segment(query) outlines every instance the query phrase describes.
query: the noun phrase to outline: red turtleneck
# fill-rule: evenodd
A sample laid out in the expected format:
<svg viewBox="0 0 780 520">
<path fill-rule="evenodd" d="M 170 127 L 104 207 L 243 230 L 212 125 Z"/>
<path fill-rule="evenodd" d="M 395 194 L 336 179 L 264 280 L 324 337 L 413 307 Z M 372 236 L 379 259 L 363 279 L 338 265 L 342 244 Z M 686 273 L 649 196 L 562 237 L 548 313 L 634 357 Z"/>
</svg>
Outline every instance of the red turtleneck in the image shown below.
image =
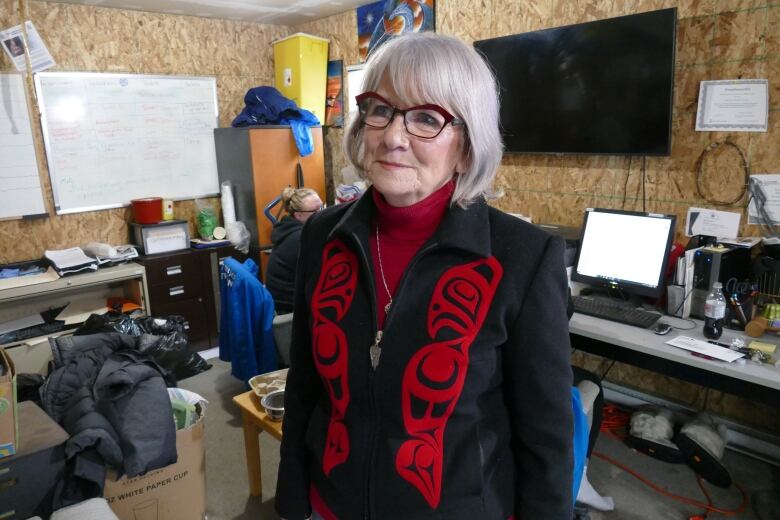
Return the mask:
<svg viewBox="0 0 780 520">
<path fill-rule="evenodd" d="M 394 207 L 389 205 L 384 198 L 376 189 L 372 189 L 373 200 L 377 210 L 370 242 L 377 301 L 377 321 L 379 329 L 383 328 L 386 316 L 384 309 L 390 299 L 382 279 L 382 271 L 389 291 L 394 296 L 403 274 L 412 258 L 420 248 L 432 235 L 442 220 L 454 190 L 454 181 L 450 181 L 428 197 L 410 206 L 404 207 Z M 382 270 L 380 268 L 376 234 L 378 225 Z"/>
</svg>

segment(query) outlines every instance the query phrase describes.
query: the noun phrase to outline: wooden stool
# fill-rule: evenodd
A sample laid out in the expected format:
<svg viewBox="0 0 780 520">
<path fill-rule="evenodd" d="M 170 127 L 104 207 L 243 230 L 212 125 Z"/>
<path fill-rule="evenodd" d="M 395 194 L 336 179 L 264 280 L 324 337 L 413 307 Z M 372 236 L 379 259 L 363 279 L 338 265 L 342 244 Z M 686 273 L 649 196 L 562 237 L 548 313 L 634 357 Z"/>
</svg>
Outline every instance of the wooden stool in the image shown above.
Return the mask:
<svg viewBox="0 0 780 520">
<path fill-rule="evenodd" d="M 282 440 L 282 421 L 272 421 L 266 414 L 260 403 L 260 398 L 252 390 L 233 397 L 234 403 L 241 409 L 250 492 L 251 496 L 262 496 L 262 485 L 260 461 L 259 433 L 265 431 L 278 440 Z"/>
</svg>

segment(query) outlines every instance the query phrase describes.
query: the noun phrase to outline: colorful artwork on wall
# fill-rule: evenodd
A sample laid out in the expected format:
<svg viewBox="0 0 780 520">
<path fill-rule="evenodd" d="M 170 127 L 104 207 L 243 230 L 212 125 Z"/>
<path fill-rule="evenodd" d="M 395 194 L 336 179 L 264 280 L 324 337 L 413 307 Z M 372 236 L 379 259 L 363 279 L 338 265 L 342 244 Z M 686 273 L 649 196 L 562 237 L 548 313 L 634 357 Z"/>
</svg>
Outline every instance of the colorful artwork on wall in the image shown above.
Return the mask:
<svg viewBox="0 0 780 520">
<path fill-rule="evenodd" d="M 343 61 L 341 60 L 336 60 L 332 61 L 328 61 L 327 70 L 326 98 L 325 119 L 325 126 L 343 127 L 344 121 Z"/>
<path fill-rule="evenodd" d="M 371 51 L 392 37 L 407 32 L 435 31 L 435 0 L 380 0 L 380 1 L 357 8 L 357 19 L 360 62 L 364 62 Z"/>
</svg>

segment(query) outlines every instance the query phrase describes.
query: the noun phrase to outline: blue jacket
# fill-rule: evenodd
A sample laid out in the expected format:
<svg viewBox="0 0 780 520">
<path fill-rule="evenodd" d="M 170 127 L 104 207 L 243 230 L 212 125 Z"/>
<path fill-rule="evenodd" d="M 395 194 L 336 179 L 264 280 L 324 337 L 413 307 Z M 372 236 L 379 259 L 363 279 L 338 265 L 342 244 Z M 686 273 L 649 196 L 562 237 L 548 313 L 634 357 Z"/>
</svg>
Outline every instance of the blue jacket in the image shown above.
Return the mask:
<svg viewBox="0 0 780 520">
<path fill-rule="evenodd" d="M 262 283 L 257 279 L 258 265 L 249 258 L 243 264 L 232 258 L 226 258 L 220 269 L 220 283 L 221 317 L 219 349 L 219 358 L 224 361 L 230 361 L 232 375 L 246 382 L 253 376 L 277 369 L 277 353 L 272 331 L 272 323 L 274 315 L 274 305 L 271 295 Z"/>
<path fill-rule="evenodd" d="M 232 127 L 241 127 L 253 125 L 290 125 L 300 156 L 307 156 L 313 152 L 313 141 L 308 127 L 320 125 L 319 119 L 311 112 L 298 107 L 295 102 L 284 96 L 275 88 L 267 86 L 253 88 L 247 91 L 244 99 L 245 107 L 239 115 L 232 122 Z"/>
</svg>

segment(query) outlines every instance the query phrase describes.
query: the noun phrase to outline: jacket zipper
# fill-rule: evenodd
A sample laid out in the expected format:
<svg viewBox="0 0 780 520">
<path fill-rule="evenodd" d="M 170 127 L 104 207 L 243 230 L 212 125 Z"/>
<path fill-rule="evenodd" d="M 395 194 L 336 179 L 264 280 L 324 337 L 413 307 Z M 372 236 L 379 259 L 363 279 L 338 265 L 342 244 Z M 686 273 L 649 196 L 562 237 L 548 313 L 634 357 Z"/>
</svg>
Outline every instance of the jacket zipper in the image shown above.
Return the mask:
<svg viewBox="0 0 780 520">
<path fill-rule="evenodd" d="M 370 517 L 370 498 L 372 473 L 371 469 L 373 454 L 375 450 L 376 424 L 376 407 L 374 404 L 374 392 L 373 385 L 374 369 L 368 372 L 368 382 L 369 402 L 372 403 L 371 410 L 371 429 L 368 450 L 368 457 L 366 485 L 363 519 L 368 520 Z M 367 283 L 370 293 L 372 329 L 376 331 L 374 344 L 369 349 L 369 355 L 373 348 L 379 348 L 379 342 L 381 341 L 382 331 L 378 329 L 378 323 L 376 317 L 377 304 L 376 303 L 376 295 L 372 279 L 367 278 Z M 361 242 L 355 233 L 350 234 L 361 256 L 365 273 L 372 273 L 371 265 Z"/>
<path fill-rule="evenodd" d="M 371 486 L 373 475 L 372 469 L 376 450 L 376 429 L 378 405 L 376 401 L 376 396 L 373 385 L 373 378 L 378 367 L 382 352 L 381 342 L 383 335 L 383 330 L 379 330 L 376 318 L 376 294 L 371 283 L 371 292 L 373 296 L 372 304 L 372 319 L 374 324 L 375 336 L 374 342 L 369 349 L 369 356 L 372 368 L 370 375 L 369 396 L 372 407 L 372 426 L 371 439 L 369 444 L 368 473 L 365 505 L 363 520 L 370 520 Z M 407 278 L 413 267 L 425 254 L 438 245 L 433 243 L 418 252 L 408 265 L 396 291 L 396 302 L 401 301 L 399 297 L 406 283 Z M 392 314 L 394 316 L 395 302 L 384 322 L 384 329 L 387 330 Z"/>
<path fill-rule="evenodd" d="M 372 279 L 368 279 L 368 285 L 371 296 L 371 318 L 375 336 L 373 344 L 369 348 L 369 359 L 372 369 L 369 373 L 369 402 L 372 403 L 371 410 L 371 432 L 368 451 L 368 458 L 364 512 L 363 516 L 364 520 L 370 520 L 371 489 L 373 475 L 372 470 L 376 447 L 377 406 L 373 383 L 375 373 L 381 357 L 381 342 L 384 330 L 378 329 L 376 293 Z M 401 293 L 412 267 L 429 251 L 436 247 L 438 243 L 433 243 L 418 252 L 408 265 L 396 292 L 397 297 Z M 352 233 L 352 237 L 360 253 L 364 266 L 369 268 L 370 264 L 362 244 L 356 234 Z M 384 322 L 385 330 L 394 312 L 394 305 Z M 372 269 L 366 269 L 366 273 L 371 273 Z"/>
</svg>

